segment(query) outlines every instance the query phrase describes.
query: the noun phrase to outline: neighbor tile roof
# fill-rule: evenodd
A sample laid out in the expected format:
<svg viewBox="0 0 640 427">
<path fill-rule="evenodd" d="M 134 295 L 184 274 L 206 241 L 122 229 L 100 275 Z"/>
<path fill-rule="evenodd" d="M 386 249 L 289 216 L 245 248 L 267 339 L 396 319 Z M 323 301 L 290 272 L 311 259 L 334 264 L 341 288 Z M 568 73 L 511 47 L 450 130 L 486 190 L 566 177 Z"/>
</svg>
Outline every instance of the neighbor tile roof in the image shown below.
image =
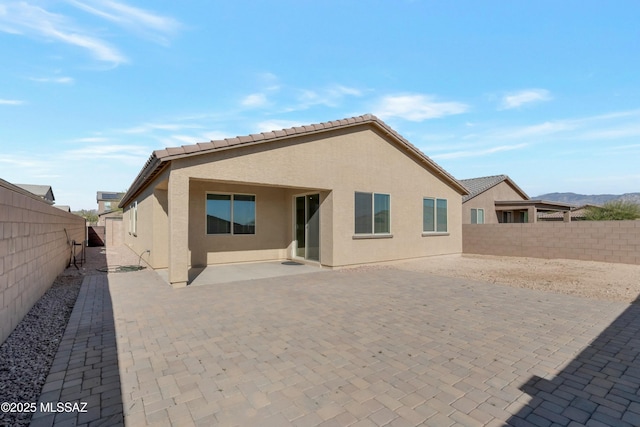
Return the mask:
<svg viewBox="0 0 640 427">
<path fill-rule="evenodd" d="M 48 185 L 19 184 L 13 184 L 33 194 L 51 202 L 55 202 L 55 198 L 53 194 L 52 187 Z M 51 198 L 48 197 L 50 191 Z"/>
<path fill-rule="evenodd" d="M 264 143 L 296 137 L 323 133 L 328 131 L 369 124 L 375 126 L 397 142 L 453 186 L 461 194 L 467 194 L 466 189 L 460 182 L 385 123 L 374 115 L 368 114 L 360 116 L 302 126 L 296 126 L 291 128 L 241 136 L 177 147 L 171 147 L 154 151 L 146 163 L 130 188 L 123 198 L 120 207 L 124 207 L 135 195 L 158 175 L 169 161 L 176 159 L 244 146 Z"/>
<path fill-rule="evenodd" d="M 518 192 L 526 199 L 529 199 L 528 195 L 519 187 L 506 175 L 500 174 L 502 175 L 498 175 L 459 180 L 468 190 L 469 194 L 463 197 L 463 203 L 472 198 L 490 189 L 504 181 L 506 181 Z"/>
</svg>

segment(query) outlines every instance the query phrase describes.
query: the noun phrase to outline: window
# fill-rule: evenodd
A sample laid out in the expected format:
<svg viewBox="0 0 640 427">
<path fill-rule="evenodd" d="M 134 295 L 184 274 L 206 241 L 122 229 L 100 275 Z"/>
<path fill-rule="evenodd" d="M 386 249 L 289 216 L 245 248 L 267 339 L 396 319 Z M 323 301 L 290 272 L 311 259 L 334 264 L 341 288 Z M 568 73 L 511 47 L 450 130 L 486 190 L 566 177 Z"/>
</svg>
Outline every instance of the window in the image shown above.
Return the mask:
<svg viewBox="0 0 640 427">
<path fill-rule="evenodd" d="M 104 202 L 104 211 L 110 211 L 111 209 L 111 202 Z"/>
<path fill-rule="evenodd" d="M 355 234 L 390 234 L 390 195 L 384 194 L 355 192 Z"/>
<path fill-rule="evenodd" d="M 471 224 L 484 224 L 484 209 L 478 209 L 472 208 L 471 211 Z"/>
<path fill-rule="evenodd" d="M 425 198 L 423 200 L 423 232 L 428 233 L 447 233 L 447 199 Z"/>
<path fill-rule="evenodd" d="M 255 234 L 255 195 L 223 194 L 207 194 L 206 205 L 206 234 L 231 234 L 235 235 L 246 234 Z"/>
<path fill-rule="evenodd" d="M 503 223 L 511 223 L 513 222 L 513 218 L 512 214 L 514 214 L 510 211 L 506 211 L 504 212 L 503 213 Z"/>
<path fill-rule="evenodd" d="M 129 206 L 129 234 L 131 234 L 135 236 L 137 236 L 137 201 L 135 202 Z"/>
</svg>

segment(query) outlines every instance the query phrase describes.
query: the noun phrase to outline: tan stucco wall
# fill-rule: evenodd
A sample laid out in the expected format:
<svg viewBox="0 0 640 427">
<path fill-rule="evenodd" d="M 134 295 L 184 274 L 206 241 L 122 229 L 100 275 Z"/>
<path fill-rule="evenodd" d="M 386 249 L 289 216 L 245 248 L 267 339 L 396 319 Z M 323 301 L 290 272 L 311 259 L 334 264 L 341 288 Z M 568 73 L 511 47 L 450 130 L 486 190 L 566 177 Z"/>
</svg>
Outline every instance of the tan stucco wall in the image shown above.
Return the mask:
<svg viewBox="0 0 640 427">
<path fill-rule="evenodd" d="M 286 250 L 291 240 L 290 219 L 290 207 L 287 190 L 282 188 L 243 185 L 206 181 L 191 181 L 189 196 L 190 200 L 189 213 L 189 242 L 190 266 L 204 266 L 209 264 L 250 261 L 281 259 L 286 257 Z M 205 210 L 206 196 L 209 192 L 213 193 L 236 194 L 251 194 L 256 196 L 256 235 L 206 235 L 206 214 Z"/>
<path fill-rule="evenodd" d="M 65 268 L 70 261 L 71 249 L 67 239 L 81 243 L 85 242 L 85 219 L 56 208 L 34 196 L 30 196 L 4 181 L 0 180 L 0 342 L 1 344 L 37 301 L 53 283 L 55 279 Z M 76 249 L 79 256 L 82 247 Z"/>
<path fill-rule="evenodd" d="M 471 224 L 471 209 L 484 209 L 485 213 L 485 224 L 495 224 L 499 223 L 495 208 L 495 201 L 527 200 L 523 196 L 512 188 L 507 182 L 503 181 L 490 189 L 465 202 L 463 206 L 462 218 L 463 224 Z"/>
<path fill-rule="evenodd" d="M 130 209 L 131 203 L 123 208 L 123 223 L 122 230 L 124 244 L 128 246 L 153 268 L 167 268 L 169 256 L 168 239 L 168 228 L 167 211 L 168 207 L 167 192 L 167 182 L 168 172 L 161 175 L 134 200 L 138 203 L 137 228 L 137 234 L 130 233 Z M 147 249 L 151 252 L 146 253 Z"/>
<path fill-rule="evenodd" d="M 462 252 L 461 219 L 461 195 L 375 131 L 361 128 L 357 132 L 347 129 L 324 134 L 318 141 L 311 136 L 259 145 L 242 147 L 172 161 L 168 188 L 170 244 L 170 264 L 178 268 L 185 264 L 205 262 L 202 251 L 208 252 L 207 262 L 248 260 L 247 258 L 281 256 L 286 247 L 285 256 L 290 256 L 292 225 L 293 194 L 316 190 L 322 194 L 321 219 L 321 264 L 337 266 Z M 250 194 L 256 188 L 258 232 L 257 236 L 204 236 L 204 193 L 225 186 L 219 182 L 242 184 L 249 183 Z M 391 194 L 391 239 L 354 239 L 354 195 L 356 191 Z M 422 197 L 446 198 L 448 202 L 449 235 L 422 237 Z M 251 247 L 250 240 L 257 245 L 257 253 L 241 253 Z M 139 224 L 148 215 L 139 206 Z M 258 195 L 256 185 L 263 186 Z M 216 247 L 226 247 L 220 252 Z"/>
</svg>

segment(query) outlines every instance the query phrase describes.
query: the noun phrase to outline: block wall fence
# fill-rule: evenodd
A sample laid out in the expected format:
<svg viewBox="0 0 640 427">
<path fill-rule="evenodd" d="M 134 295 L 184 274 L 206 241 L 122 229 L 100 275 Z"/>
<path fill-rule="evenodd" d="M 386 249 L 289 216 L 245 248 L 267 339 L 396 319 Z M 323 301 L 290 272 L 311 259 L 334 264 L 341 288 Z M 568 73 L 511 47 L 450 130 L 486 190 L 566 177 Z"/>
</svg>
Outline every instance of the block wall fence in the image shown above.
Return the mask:
<svg viewBox="0 0 640 427">
<path fill-rule="evenodd" d="M 568 223 L 560 222 L 544 222 L 520 224 L 463 224 L 463 253 L 476 254 L 542 258 L 551 259 L 555 258 L 599 261 L 617 263 L 640 264 L 640 221 L 581 221 Z"/>
<path fill-rule="evenodd" d="M 6 339 L 31 308 L 53 283 L 58 275 L 63 272 L 70 259 L 71 247 L 67 242 L 73 240 L 83 244 L 85 237 L 85 219 L 51 206 L 36 196 L 5 181 L 0 179 L 0 345 Z"/>
</svg>

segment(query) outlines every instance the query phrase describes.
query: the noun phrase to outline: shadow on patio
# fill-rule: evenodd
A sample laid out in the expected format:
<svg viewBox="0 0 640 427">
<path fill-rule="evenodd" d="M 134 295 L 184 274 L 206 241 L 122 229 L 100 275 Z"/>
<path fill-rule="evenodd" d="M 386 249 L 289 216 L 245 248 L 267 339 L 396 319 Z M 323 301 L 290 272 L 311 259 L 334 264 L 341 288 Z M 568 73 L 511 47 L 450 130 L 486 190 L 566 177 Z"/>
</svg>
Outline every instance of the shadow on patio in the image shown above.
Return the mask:
<svg viewBox="0 0 640 427">
<path fill-rule="evenodd" d="M 554 378 L 549 380 L 534 376 L 519 388 L 532 397 L 529 403 L 506 422 L 508 426 L 518 426 L 584 425 L 593 426 L 640 426 L 640 296 L 586 348 L 574 359 Z"/>
</svg>

